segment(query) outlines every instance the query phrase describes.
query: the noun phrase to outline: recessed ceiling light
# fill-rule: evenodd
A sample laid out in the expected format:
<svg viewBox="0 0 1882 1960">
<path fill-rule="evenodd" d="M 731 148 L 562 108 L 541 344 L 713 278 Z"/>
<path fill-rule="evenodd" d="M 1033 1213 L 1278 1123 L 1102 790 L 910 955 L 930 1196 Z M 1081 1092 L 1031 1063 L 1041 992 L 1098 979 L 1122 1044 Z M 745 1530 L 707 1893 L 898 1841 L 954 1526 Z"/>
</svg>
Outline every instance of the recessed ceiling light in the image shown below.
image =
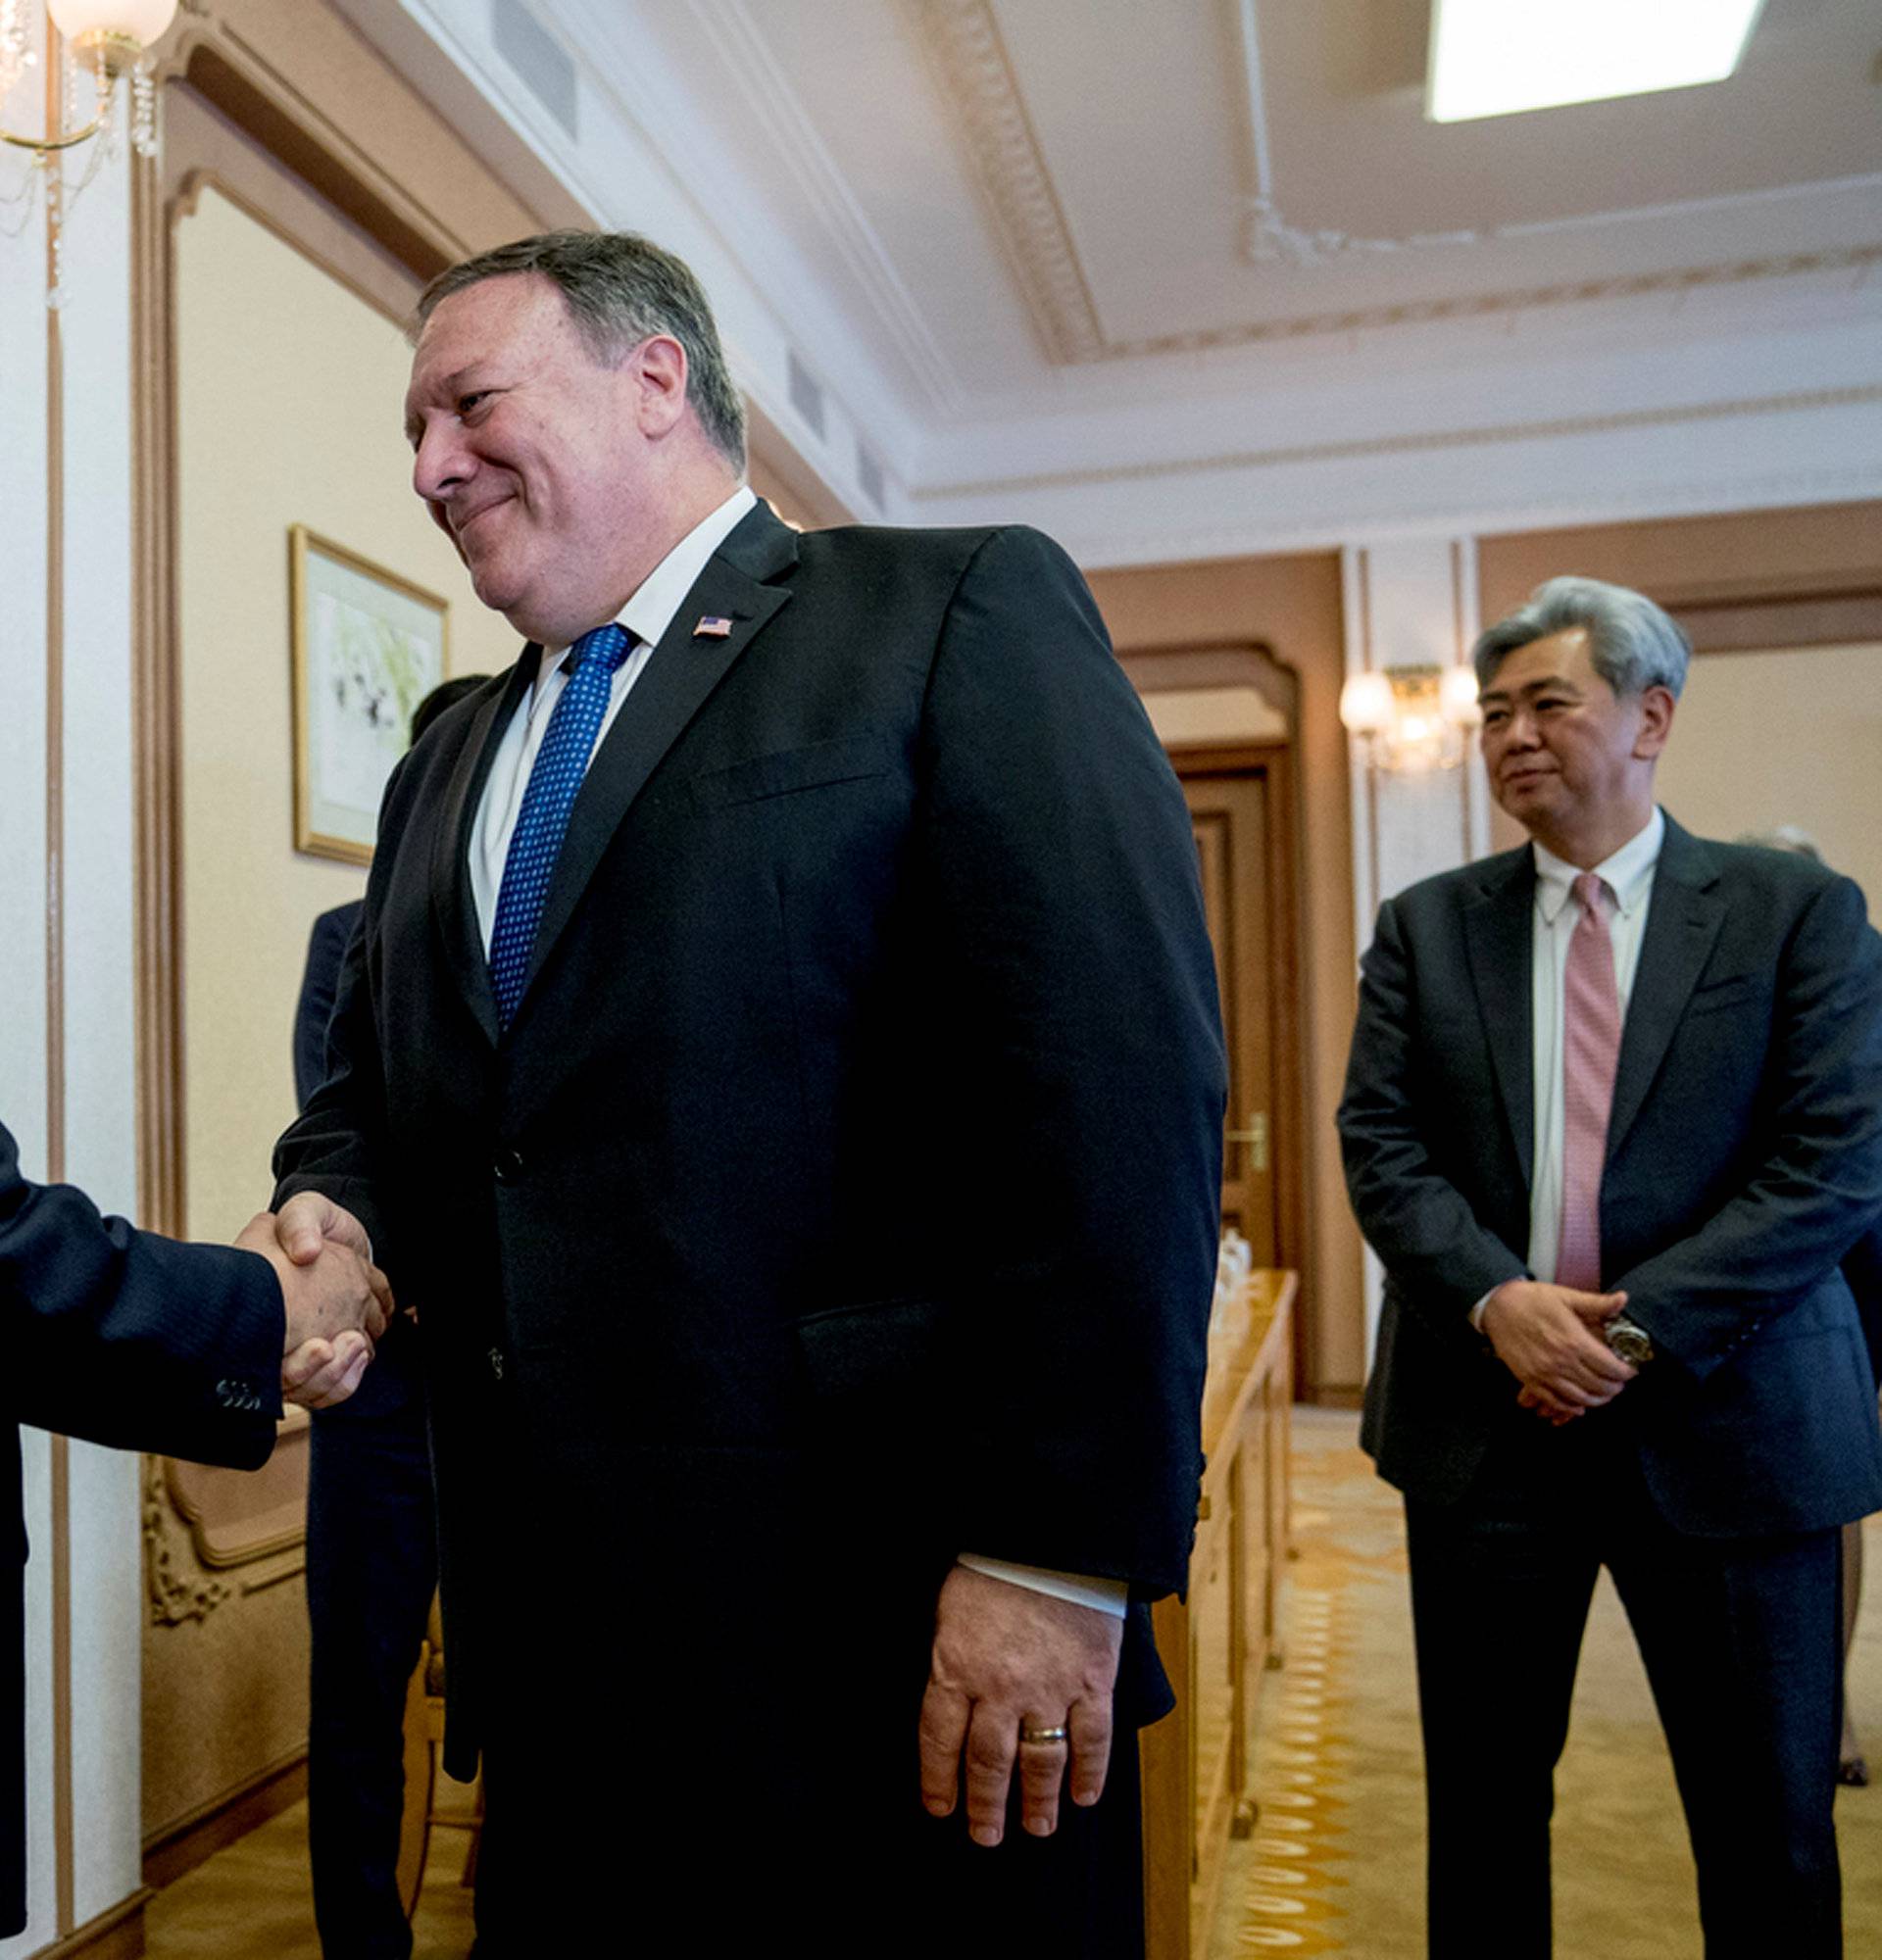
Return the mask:
<svg viewBox="0 0 1882 1960">
<path fill-rule="evenodd" d="M 1433 0 L 1425 114 L 1432 122 L 1449 122 L 1718 81 L 1735 72 L 1763 0 Z"/>
</svg>

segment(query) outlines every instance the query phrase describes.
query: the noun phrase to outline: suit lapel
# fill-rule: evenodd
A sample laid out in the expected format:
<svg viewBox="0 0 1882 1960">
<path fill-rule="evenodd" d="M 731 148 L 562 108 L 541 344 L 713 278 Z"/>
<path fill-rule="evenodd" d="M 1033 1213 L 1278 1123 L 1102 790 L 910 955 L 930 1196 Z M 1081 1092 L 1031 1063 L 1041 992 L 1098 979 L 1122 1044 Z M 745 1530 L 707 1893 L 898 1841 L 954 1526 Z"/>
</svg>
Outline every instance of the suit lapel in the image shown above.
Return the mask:
<svg viewBox="0 0 1882 1960">
<path fill-rule="evenodd" d="M 656 767 L 749 644 L 790 597 L 789 588 L 767 584 L 796 564 L 795 535 L 761 503 L 743 518 L 711 560 L 671 620 L 589 767 L 574 806 L 549 890 L 524 984 L 524 1003 L 620 823 Z M 694 627 L 705 615 L 730 619 L 733 628 L 724 638 L 695 638 Z"/>
<path fill-rule="evenodd" d="M 438 927 L 447 953 L 447 964 L 457 978 L 473 1014 L 493 1046 L 498 1038 L 497 1010 L 469 871 L 469 856 L 476 814 L 498 748 L 515 712 L 534 679 L 541 649 L 531 643 L 514 666 L 508 686 L 491 696 L 476 712 L 449 777 L 434 838 L 434 856 L 429 887 Z"/>
<path fill-rule="evenodd" d="M 1463 918 L 1467 955 L 1512 1148 L 1525 1187 L 1533 1171 L 1533 999 L 1532 995 L 1534 864 L 1532 852 L 1524 847 L 1488 866 L 1478 897 L 1466 906 Z"/>
<path fill-rule="evenodd" d="M 1607 1159 L 1610 1163 L 1642 1106 L 1721 927 L 1727 907 L 1717 890 L 1717 865 L 1710 849 L 1668 819 L 1650 902 L 1647 923 L 1622 1034 L 1607 1140 Z"/>
</svg>

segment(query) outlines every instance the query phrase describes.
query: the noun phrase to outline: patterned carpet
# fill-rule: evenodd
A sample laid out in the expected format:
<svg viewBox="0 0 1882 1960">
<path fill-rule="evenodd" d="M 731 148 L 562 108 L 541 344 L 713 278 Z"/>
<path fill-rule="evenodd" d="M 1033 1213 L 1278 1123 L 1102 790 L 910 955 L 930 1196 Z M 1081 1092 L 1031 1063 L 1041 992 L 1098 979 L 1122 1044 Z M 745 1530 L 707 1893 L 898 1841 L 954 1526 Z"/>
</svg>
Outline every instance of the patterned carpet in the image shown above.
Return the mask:
<svg viewBox="0 0 1882 1960">
<path fill-rule="evenodd" d="M 1254 1838 L 1232 1847 L 1209 1960 L 1274 1953 L 1368 1960 L 1423 1960 L 1423 1824 L 1419 1746 L 1401 1505 L 1357 1446 L 1357 1416 L 1304 1408 L 1294 1413 L 1296 1531 L 1286 1666 L 1264 1680 L 1250 1785 L 1262 1807 Z M 1641 1664 L 1616 1596 L 1604 1574 L 1585 1642 L 1567 1751 L 1559 1775 L 1555 1844 L 1557 1954 L 1563 1960 L 1700 1960 L 1695 1882 L 1673 1781 Z M 1841 1792 L 1838 1807 L 1848 1953 L 1882 1956 L 1882 1785 Z M 1873 1758 L 1882 1754 L 1882 1588 L 1871 1581 L 1851 1671 L 1851 1701 Z M 1882 1574 L 1882 1520 L 1870 1520 L 1866 1552 L 1870 1575 Z"/>
</svg>

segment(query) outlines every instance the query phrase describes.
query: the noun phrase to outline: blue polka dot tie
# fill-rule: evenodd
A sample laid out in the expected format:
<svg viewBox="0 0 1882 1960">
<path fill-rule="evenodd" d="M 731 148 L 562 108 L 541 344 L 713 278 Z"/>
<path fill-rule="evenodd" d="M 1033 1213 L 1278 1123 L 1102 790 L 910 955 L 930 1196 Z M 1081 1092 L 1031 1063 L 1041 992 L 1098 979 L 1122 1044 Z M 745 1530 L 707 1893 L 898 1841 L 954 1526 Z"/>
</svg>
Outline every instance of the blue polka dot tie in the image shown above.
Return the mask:
<svg viewBox="0 0 1882 1960">
<path fill-rule="evenodd" d="M 566 682 L 534 762 L 505 862 L 488 956 L 501 1028 L 508 1028 L 520 1004 L 552 875 L 610 697 L 612 678 L 629 652 L 630 636 L 619 624 L 611 623 L 581 636 L 570 653 Z"/>
</svg>

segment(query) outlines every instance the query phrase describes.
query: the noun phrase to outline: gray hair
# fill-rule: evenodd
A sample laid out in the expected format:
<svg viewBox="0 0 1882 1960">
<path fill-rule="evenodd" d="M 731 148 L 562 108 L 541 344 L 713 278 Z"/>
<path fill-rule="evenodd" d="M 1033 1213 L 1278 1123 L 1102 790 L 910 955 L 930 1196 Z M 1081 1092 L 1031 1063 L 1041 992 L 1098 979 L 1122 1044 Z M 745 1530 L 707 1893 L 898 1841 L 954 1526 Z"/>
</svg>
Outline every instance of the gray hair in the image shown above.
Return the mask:
<svg viewBox="0 0 1882 1960">
<path fill-rule="evenodd" d="M 613 368 L 652 334 L 669 334 L 681 344 L 687 358 L 687 397 L 710 440 L 738 471 L 745 466 L 745 410 L 727 369 L 711 308 L 695 275 L 681 260 L 637 234 L 568 229 L 541 234 L 497 247 L 453 266 L 432 279 L 416 304 L 414 338 L 442 301 L 484 279 L 527 272 L 550 279 L 561 291 L 570 319 L 596 363 Z"/>
<path fill-rule="evenodd" d="M 1677 699 L 1684 685 L 1692 649 L 1687 634 L 1663 610 L 1639 592 L 1582 576 L 1558 576 L 1538 587 L 1524 606 L 1481 634 L 1471 651 L 1480 689 L 1488 688 L 1505 658 L 1521 647 L 1558 633 L 1580 628 L 1589 632 L 1592 666 L 1617 697 L 1636 697 L 1652 686 L 1662 686 Z"/>
</svg>

